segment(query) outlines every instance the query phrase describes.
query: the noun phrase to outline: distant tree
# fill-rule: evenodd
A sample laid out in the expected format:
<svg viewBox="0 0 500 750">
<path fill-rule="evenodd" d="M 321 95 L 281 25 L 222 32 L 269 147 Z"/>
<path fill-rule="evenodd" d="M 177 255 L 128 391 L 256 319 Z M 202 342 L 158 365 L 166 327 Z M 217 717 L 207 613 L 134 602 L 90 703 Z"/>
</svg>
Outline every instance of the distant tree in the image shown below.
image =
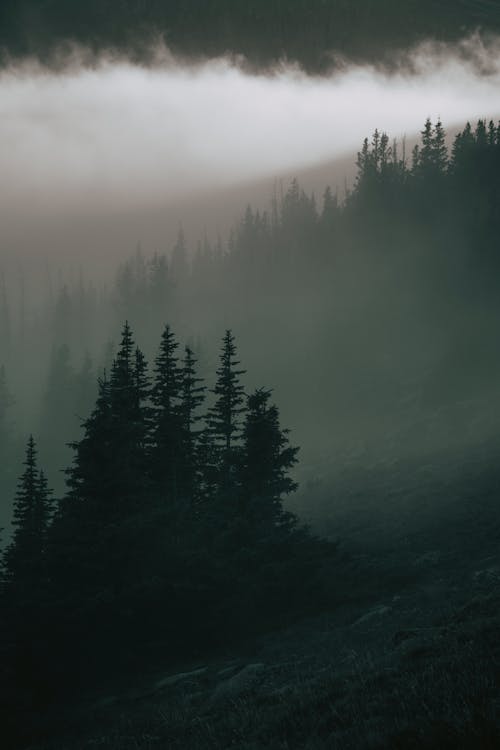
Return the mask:
<svg viewBox="0 0 500 750">
<path fill-rule="evenodd" d="M 448 167 L 448 151 L 446 143 L 446 134 L 441 121 L 439 119 L 434 128 L 432 147 L 433 151 L 433 159 L 436 172 L 440 175 L 444 175 Z"/>
<path fill-rule="evenodd" d="M 433 128 L 432 123 L 430 118 L 427 118 L 425 123 L 424 128 L 421 132 L 421 147 L 419 153 L 418 167 L 421 172 L 426 173 L 433 171 L 434 161 L 434 149 Z"/>
<path fill-rule="evenodd" d="M 55 338 L 55 342 L 56 348 L 62 344 L 67 344 L 71 337 L 71 331 L 74 308 L 74 303 L 70 293 L 65 283 L 59 291 L 54 308 L 54 320 L 53 327 Z"/>
<path fill-rule="evenodd" d="M 446 173 L 448 166 L 448 151 L 446 143 L 446 136 L 441 120 L 439 120 L 434 127 L 429 117 L 427 119 L 424 128 L 421 132 L 421 145 L 418 150 L 414 150 L 414 158 L 413 171 L 414 175 L 430 181 L 440 177 Z M 429 183 L 428 188 L 432 187 Z"/>
<path fill-rule="evenodd" d="M 173 280 L 176 284 L 183 284 L 187 278 L 189 269 L 184 231 L 181 226 L 178 233 L 177 240 L 172 251 L 171 266 L 171 272 Z"/>
<path fill-rule="evenodd" d="M 5 277 L 2 271 L 0 275 L 0 338 L 4 352 L 10 350 L 12 342 L 12 337 L 10 308 L 8 298 Z"/>
<path fill-rule="evenodd" d="M 337 194 L 333 194 L 329 185 L 325 190 L 323 196 L 323 202 L 319 225 L 320 231 L 321 244 L 324 249 L 331 249 L 331 244 L 336 238 L 335 236 L 338 224 L 340 213 L 338 198 Z"/>
<path fill-rule="evenodd" d="M 171 284 L 167 260 L 166 256 L 155 253 L 149 265 L 149 299 L 155 319 L 160 319 L 165 317 L 170 300 Z"/>
<path fill-rule="evenodd" d="M 96 378 L 94 372 L 92 359 L 87 352 L 84 356 L 80 369 L 76 374 L 76 387 L 75 412 L 78 418 L 82 420 L 84 416 L 90 412 L 96 397 Z"/>
<path fill-rule="evenodd" d="M 11 427 L 9 417 L 9 411 L 13 405 L 14 401 L 12 396 L 8 387 L 5 367 L 2 365 L 0 368 L 0 456 L 4 457 L 11 437 Z"/>
</svg>

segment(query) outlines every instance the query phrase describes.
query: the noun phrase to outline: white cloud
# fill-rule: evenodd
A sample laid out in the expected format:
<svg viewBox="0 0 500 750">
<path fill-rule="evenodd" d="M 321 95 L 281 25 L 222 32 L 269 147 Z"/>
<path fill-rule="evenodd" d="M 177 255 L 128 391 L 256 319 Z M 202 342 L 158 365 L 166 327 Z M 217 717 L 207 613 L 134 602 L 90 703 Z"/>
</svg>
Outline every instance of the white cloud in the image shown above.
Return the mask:
<svg viewBox="0 0 500 750">
<path fill-rule="evenodd" d="M 284 68 L 270 76 L 248 74 L 224 59 L 193 67 L 182 67 L 166 57 L 153 68 L 142 68 L 123 61 L 100 60 L 92 67 L 69 66 L 65 72 L 55 73 L 27 63 L 5 70 L 0 76 L 0 195 L 3 211 L 17 210 L 55 214 L 64 211 L 120 211 L 165 203 L 177 197 L 300 168 L 356 150 L 364 137 L 378 127 L 395 136 L 416 133 L 426 116 L 441 117 L 448 126 L 470 119 L 500 115 L 500 55 L 476 46 L 473 53 L 490 74 L 482 75 L 463 57 L 463 49 L 423 48 L 412 57 L 414 72 L 384 73 L 369 67 L 352 67 L 326 78 L 311 78 L 295 69 Z"/>
</svg>

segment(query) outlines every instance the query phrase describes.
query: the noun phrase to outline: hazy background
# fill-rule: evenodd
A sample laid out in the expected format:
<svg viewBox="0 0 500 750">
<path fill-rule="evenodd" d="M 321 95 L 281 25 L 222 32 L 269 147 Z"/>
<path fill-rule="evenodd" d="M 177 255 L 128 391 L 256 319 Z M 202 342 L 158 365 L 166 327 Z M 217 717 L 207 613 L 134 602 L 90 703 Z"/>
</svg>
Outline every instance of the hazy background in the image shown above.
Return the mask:
<svg viewBox="0 0 500 750">
<path fill-rule="evenodd" d="M 356 151 L 376 127 L 399 140 L 400 154 L 406 141 L 407 160 L 426 118 L 442 119 L 451 138 L 467 121 L 500 116 L 500 53 L 498 43 L 474 36 L 456 45 L 426 43 L 392 61 L 391 72 L 369 65 L 343 64 L 327 75 L 313 76 L 290 64 L 257 75 L 226 57 L 197 64 L 178 61 L 163 47 L 156 47 L 147 66 L 133 63 L 122 56 L 77 49 L 60 57 L 57 70 L 26 59 L 6 65 L 0 74 L 0 223 L 0 268 L 4 301 L 9 305 L 11 340 L 2 357 L 15 403 L 12 412 L 19 438 L 31 431 L 41 438 L 41 456 L 58 491 L 63 487 L 62 469 L 72 454 L 63 446 L 74 437 L 83 413 L 72 408 L 60 431 L 47 409 L 50 364 L 62 343 L 70 345 L 70 367 L 79 372 L 87 352 L 92 359 L 93 383 L 105 364 L 110 342 L 116 342 L 123 319 L 128 316 L 149 359 L 153 359 L 161 327 L 169 319 L 183 341 L 200 342 L 204 374 L 213 377 L 220 338 L 226 327 L 234 327 L 250 386 L 272 386 L 285 423 L 293 429 L 293 439 L 302 447 L 300 472 L 308 504 L 319 481 L 322 495 L 333 496 L 332 475 L 353 463 L 358 466 L 448 449 L 450 442 L 473 440 L 495 433 L 488 393 L 496 394 L 496 361 L 485 376 L 484 362 L 458 389 L 448 388 L 449 378 L 459 372 L 464 359 L 463 324 L 467 318 L 471 341 L 489 313 L 464 308 L 462 316 L 428 308 L 428 289 L 439 283 L 403 252 L 395 265 L 380 264 L 369 257 L 345 264 L 336 278 L 317 283 L 305 277 L 287 291 L 226 288 L 223 296 L 210 287 L 175 297 L 165 316 L 151 321 L 140 307 L 128 308 L 119 302 L 114 284 L 119 263 L 131 257 L 139 244 L 146 257 L 155 252 L 170 254 L 182 224 L 189 256 L 205 237 L 225 254 L 231 228 L 238 227 L 247 204 L 268 209 L 272 197 L 285 194 L 294 175 L 306 191 L 314 191 L 319 205 L 327 183 L 342 201 L 355 176 Z M 88 284 L 95 305 L 84 326 L 71 328 L 65 301 L 66 286 L 75 300 Z M 473 432 L 462 432 L 475 408 Z M 56 392 L 54 410 L 66 408 Z M 402 309 L 407 320 L 397 323 Z"/>
<path fill-rule="evenodd" d="M 4 260 L 35 256 L 79 263 L 90 260 L 102 267 L 131 252 L 139 240 L 147 250 L 168 249 L 175 240 L 180 221 L 193 243 L 205 234 L 224 237 L 247 202 L 261 206 L 268 203 L 274 183 L 304 173 L 304 187 L 322 192 L 327 182 L 342 193 L 352 179 L 354 156 L 364 138 L 377 127 L 400 139 L 406 135 L 410 146 L 426 116 L 441 117 L 451 133 L 467 119 L 495 117 L 500 111 L 500 57 L 497 44 L 485 48 L 478 37 L 459 46 L 425 45 L 403 58 L 398 72 L 383 73 L 370 66 L 350 66 L 329 76 L 311 77 L 292 66 L 279 68 L 271 75 L 248 74 L 225 58 L 197 65 L 180 64 L 162 48 L 157 50 L 155 66 L 142 67 L 101 54 L 89 63 L 83 52 L 72 53 L 57 74 L 33 62 L 13 63 L 0 74 L 0 168 L 3 182 L 0 188 L 1 254 Z"/>
</svg>

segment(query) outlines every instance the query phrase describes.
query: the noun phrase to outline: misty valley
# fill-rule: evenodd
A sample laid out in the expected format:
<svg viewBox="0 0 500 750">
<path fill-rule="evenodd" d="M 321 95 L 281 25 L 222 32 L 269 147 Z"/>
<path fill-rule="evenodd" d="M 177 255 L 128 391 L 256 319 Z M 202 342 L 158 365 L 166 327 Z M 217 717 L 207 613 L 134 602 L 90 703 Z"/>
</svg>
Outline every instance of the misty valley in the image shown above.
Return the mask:
<svg viewBox="0 0 500 750">
<path fill-rule="evenodd" d="M 427 119 L 414 148 L 377 130 L 359 146 L 354 182 L 342 194 L 327 187 L 320 197 L 303 189 L 297 179 L 275 186 L 266 208 L 244 207 L 227 236 L 190 242 L 181 225 L 171 252 L 149 253 L 140 246 L 104 280 L 86 266 L 71 274 L 55 264 L 4 266 L 0 291 L 0 481 L 2 526 L 1 663 L 2 735 L 8 748 L 257 748 L 499 748 L 500 510 L 499 504 L 500 314 L 500 123 L 481 119 L 448 137 L 441 121 Z"/>
</svg>

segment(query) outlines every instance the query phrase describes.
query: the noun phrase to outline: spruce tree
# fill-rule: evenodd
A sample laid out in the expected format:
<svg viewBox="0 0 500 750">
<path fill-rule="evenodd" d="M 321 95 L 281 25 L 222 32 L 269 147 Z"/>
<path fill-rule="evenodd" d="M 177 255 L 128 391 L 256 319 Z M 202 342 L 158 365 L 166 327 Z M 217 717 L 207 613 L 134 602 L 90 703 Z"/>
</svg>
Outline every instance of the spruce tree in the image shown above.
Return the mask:
<svg viewBox="0 0 500 750">
<path fill-rule="evenodd" d="M 113 363 L 109 380 L 106 375 L 98 381 L 98 394 L 95 406 L 91 414 L 83 423 L 83 437 L 70 445 L 75 451 L 73 465 L 67 472 L 68 493 L 63 505 L 64 511 L 71 513 L 71 509 L 86 506 L 85 514 L 99 524 L 116 523 L 139 511 L 147 488 L 146 449 L 149 437 L 149 419 L 145 401 L 147 386 L 145 361 L 141 352 L 135 348 L 130 327 L 127 322 L 123 330 L 120 348 Z"/>
<path fill-rule="evenodd" d="M 212 392 L 215 396 L 215 402 L 208 412 L 208 427 L 219 456 L 219 465 L 222 485 L 229 480 L 239 460 L 238 450 L 241 436 L 241 416 L 245 411 L 244 388 L 239 379 L 246 371 L 238 368 L 240 363 L 237 359 L 235 340 L 231 330 L 227 330 L 223 340 L 222 350 L 220 356 L 220 365 L 217 371 L 217 379 L 216 384 Z"/>
<path fill-rule="evenodd" d="M 425 123 L 424 128 L 421 132 L 421 148 L 419 149 L 417 169 L 418 173 L 424 176 L 433 172 L 434 160 L 435 155 L 434 146 L 433 127 L 430 118 L 427 118 Z"/>
<path fill-rule="evenodd" d="M 147 364 L 141 351 L 135 346 L 129 324 L 126 322 L 122 332 L 121 344 L 111 370 L 109 389 L 110 408 L 113 436 L 112 462 L 116 485 L 116 498 L 119 503 L 118 491 L 121 496 L 121 501 L 133 511 L 139 509 L 146 488 L 147 462 L 146 453 L 150 435 L 150 412 L 145 402 L 148 396 Z"/>
<path fill-rule="evenodd" d="M 289 431 L 280 427 L 279 412 L 275 405 L 269 403 L 271 391 L 263 389 L 258 389 L 248 397 L 248 405 L 243 433 L 242 492 L 244 500 L 243 513 L 251 525 L 267 536 L 278 530 L 289 526 L 294 517 L 284 512 L 282 505 L 283 497 L 296 490 L 297 484 L 288 474 L 297 461 L 298 448 L 289 445 L 288 435 Z"/>
<path fill-rule="evenodd" d="M 6 551 L 4 561 L 4 572 L 6 585 L 15 598 L 28 599 L 35 596 L 44 579 L 46 567 L 45 562 L 48 531 L 52 516 L 52 503 L 51 494 L 44 474 L 37 469 L 37 452 L 34 439 L 31 435 L 27 444 L 24 464 L 25 469 L 19 480 L 17 492 L 15 496 L 12 525 L 14 530 L 12 541 Z"/>
<path fill-rule="evenodd" d="M 205 386 L 201 385 L 203 379 L 196 376 L 196 360 L 191 349 L 186 345 L 185 356 L 183 361 L 181 390 L 182 394 L 181 409 L 180 413 L 183 444 L 181 458 L 182 462 L 180 479 L 181 491 L 186 498 L 192 502 L 196 499 L 198 463 L 198 456 L 197 445 L 200 432 L 195 429 L 201 418 L 198 412 L 205 399 Z"/>
<path fill-rule="evenodd" d="M 122 334 L 121 344 L 113 364 L 109 380 L 105 377 L 99 381 L 97 401 L 93 411 L 83 424 L 83 437 L 72 445 L 75 451 L 73 464 L 67 472 L 68 492 L 61 504 L 52 535 L 54 564 L 58 580 L 70 582 L 73 577 L 84 590 L 94 591 L 96 587 L 111 587 L 114 592 L 123 590 L 129 579 L 131 568 L 138 563 L 131 550 L 134 545 L 134 528 L 148 516 L 150 508 L 150 485 L 148 477 L 147 450 L 149 442 L 150 420 L 146 399 L 148 388 L 146 365 L 143 355 L 135 346 L 130 328 L 126 322 Z"/>
<path fill-rule="evenodd" d="M 69 444 L 75 452 L 73 466 L 66 471 L 67 477 L 68 493 L 63 505 L 64 509 L 69 511 L 72 503 L 75 507 L 84 504 L 90 505 L 89 514 L 96 513 L 101 521 L 111 515 L 110 506 L 114 499 L 107 493 L 113 482 L 112 469 L 112 456 L 114 445 L 114 432 L 111 412 L 110 383 L 105 374 L 98 382 L 98 394 L 92 414 L 83 422 L 83 437 L 79 441 Z"/>
<path fill-rule="evenodd" d="M 153 424 L 151 462 L 151 474 L 156 488 L 164 502 L 170 500 L 176 503 L 179 497 L 179 468 L 183 452 L 182 375 L 177 356 L 178 343 L 169 325 L 163 331 L 158 355 L 155 361 L 154 380 L 151 394 L 153 417 Z"/>
<path fill-rule="evenodd" d="M 438 120 L 434 128 L 432 148 L 433 150 L 433 164 L 437 175 L 443 175 L 446 173 L 448 166 L 448 151 L 446 143 L 446 135 L 441 120 Z"/>
</svg>

